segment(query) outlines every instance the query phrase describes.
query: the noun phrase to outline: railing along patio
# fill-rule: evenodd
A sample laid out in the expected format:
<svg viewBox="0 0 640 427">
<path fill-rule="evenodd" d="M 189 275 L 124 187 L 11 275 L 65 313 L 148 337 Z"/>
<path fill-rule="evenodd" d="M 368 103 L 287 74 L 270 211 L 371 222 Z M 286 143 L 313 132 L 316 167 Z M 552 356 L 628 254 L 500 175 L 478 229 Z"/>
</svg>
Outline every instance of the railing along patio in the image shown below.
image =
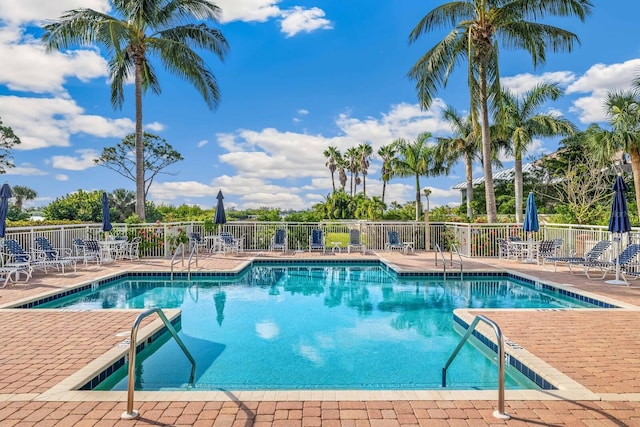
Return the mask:
<svg viewBox="0 0 640 427">
<path fill-rule="evenodd" d="M 461 255 L 465 257 L 498 257 L 498 239 L 516 235 L 524 239 L 544 240 L 563 239 L 560 255 L 584 255 L 597 241 L 613 238 L 605 226 L 589 226 L 558 224 L 541 224 L 539 231 L 529 236 L 525 235 L 519 223 L 474 224 L 445 222 L 429 223 L 427 232 L 426 224 L 421 221 L 331 221 L 312 223 L 244 221 L 231 221 L 213 229 L 205 227 L 205 222 L 189 221 L 182 222 L 135 224 L 115 224 L 108 236 L 125 236 L 130 240 L 135 237 L 141 237 L 140 252 L 141 257 L 170 257 L 178 244 L 177 237 L 182 233 L 198 232 L 203 238 L 226 231 L 238 238 L 244 236 L 244 250 L 250 252 L 268 251 L 272 237 L 276 229 L 282 228 L 287 230 L 288 248 L 292 251 L 307 251 L 312 229 L 323 229 L 328 251 L 332 248 L 335 241 L 341 249 L 347 247 L 350 229 L 360 230 L 362 243 L 371 251 L 383 251 L 387 242 L 387 232 L 396 231 L 401 241 L 412 242 L 416 251 L 430 251 L 438 245 L 447 251 L 452 243 L 457 244 Z M 8 228 L 6 238 L 16 239 L 27 250 L 32 247 L 34 238 L 40 236 L 47 237 L 55 247 L 73 250 L 73 239 L 105 239 L 105 235 L 101 230 L 101 223 L 87 224 L 55 225 Z M 629 235 L 630 242 L 640 243 L 640 229 L 634 228 Z"/>
</svg>

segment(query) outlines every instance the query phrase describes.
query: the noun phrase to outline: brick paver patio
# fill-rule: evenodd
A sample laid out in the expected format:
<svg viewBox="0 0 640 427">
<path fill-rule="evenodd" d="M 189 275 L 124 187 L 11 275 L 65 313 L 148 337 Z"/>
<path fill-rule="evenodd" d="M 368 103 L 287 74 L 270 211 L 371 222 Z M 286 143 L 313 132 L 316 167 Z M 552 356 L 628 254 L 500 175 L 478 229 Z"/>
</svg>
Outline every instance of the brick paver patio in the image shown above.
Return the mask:
<svg viewBox="0 0 640 427">
<path fill-rule="evenodd" d="M 358 397 L 334 393 L 332 398 L 306 398 L 304 392 L 288 394 L 282 399 L 228 393 L 215 401 L 183 393 L 162 395 L 139 392 L 136 396 L 136 406 L 142 418 L 128 421 L 119 419 L 126 406 L 121 392 L 65 392 L 63 386 L 76 373 L 110 352 L 126 347 L 125 339 L 138 310 L 82 311 L 3 309 L 0 315 L 0 426 L 101 426 L 124 425 L 247 426 L 473 426 L 496 425 L 640 426 L 640 345 L 638 341 L 640 325 L 640 304 L 640 280 L 635 287 L 614 286 L 572 275 L 562 266 L 556 274 L 536 265 L 485 259 L 464 261 L 464 271 L 506 269 L 627 303 L 629 307 L 624 309 L 536 310 L 519 311 L 469 310 L 470 314 L 484 313 L 499 324 L 505 337 L 562 373 L 591 393 L 591 398 L 568 398 L 562 394 L 536 392 L 535 398 L 523 391 L 507 391 L 506 411 L 513 417 L 507 422 L 492 417 L 496 406 L 495 393 L 432 393 L 427 396 L 408 392 L 404 398 L 381 398 L 363 393 Z M 36 275 L 26 284 L 11 284 L 0 291 L 0 306 L 127 270 L 167 271 L 169 261 L 155 259 L 135 262 L 124 261 L 102 266 L 79 267 L 77 273 Z M 379 253 L 367 257 L 379 256 L 400 269 L 442 271 L 442 265 L 434 266 L 434 253 Z M 205 255 L 200 257 L 197 270 L 236 270 L 255 256 L 272 256 L 264 253 L 231 256 Z M 156 320 L 149 318 L 142 327 L 153 328 Z M 309 253 L 274 256 L 307 257 Z M 329 258 L 348 257 L 344 254 L 331 254 Z M 351 254 L 351 258 L 364 256 Z"/>
</svg>

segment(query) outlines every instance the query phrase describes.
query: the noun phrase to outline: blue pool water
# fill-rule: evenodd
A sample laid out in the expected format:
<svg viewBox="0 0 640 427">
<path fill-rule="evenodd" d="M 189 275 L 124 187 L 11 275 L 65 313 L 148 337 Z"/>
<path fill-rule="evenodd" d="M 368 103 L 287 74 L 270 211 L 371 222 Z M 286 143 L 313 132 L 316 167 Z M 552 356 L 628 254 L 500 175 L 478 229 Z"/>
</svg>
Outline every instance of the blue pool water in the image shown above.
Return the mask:
<svg viewBox="0 0 640 427">
<path fill-rule="evenodd" d="M 180 308 L 182 313 L 179 335 L 197 361 L 196 384 L 188 384 L 190 364 L 175 342 L 167 334 L 141 352 L 137 359 L 136 390 L 197 389 L 440 389 L 442 367 L 462 336 L 454 330 L 453 310 L 457 308 L 553 308 L 590 306 L 581 302 L 538 291 L 528 285 L 501 277 L 443 281 L 430 278 L 399 278 L 378 266 L 347 267 L 338 265 L 280 266 L 257 265 L 238 278 L 211 278 L 181 281 L 150 277 L 121 279 L 94 292 L 89 291 L 39 306 L 43 308 L 62 307 L 75 310 L 125 308 Z M 496 355 L 466 344 L 448 371 L 448 389 L 495 389 L 497 385 Z M 126 389 L 126 365 L 99 385 L 97 389 Z M 509 367 L 506 382 L 507 388 L 536 388 L 534 384 Z"/>
</svg>

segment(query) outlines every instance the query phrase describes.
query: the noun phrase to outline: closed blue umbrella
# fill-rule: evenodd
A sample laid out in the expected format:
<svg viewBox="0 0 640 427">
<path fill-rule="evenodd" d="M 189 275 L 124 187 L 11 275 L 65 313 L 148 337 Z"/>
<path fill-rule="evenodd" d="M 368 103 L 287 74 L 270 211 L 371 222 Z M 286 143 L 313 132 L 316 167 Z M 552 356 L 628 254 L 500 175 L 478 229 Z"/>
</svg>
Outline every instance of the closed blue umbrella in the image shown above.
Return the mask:
<svg viewBox="0 0 640 427">
<path fill-rule="evenodd" d="M 216 213 L 215 211 L 214 223 L 217 224 L 225 224 L 226 222 L 226 217 L 223 200 L 224 198 L 221 190 L 219 190 L 219 192 L 216 198 L 217 198 Z"/>
<path fill-rule="evenodd" d="M 9 200 L 12 196 L 11 190 L 9 185 L 6 182 L 0 189 L 0 237 L 5 237 L 6 227 L 6 218 L 8 213 L 9 205 Z"/>
<path fill-rule="evenodd" d="M 523 231 L 529 233 L 529 238 L 528 253 L 527 258 L 523 261 L 528 262 L 535 262 L 532 258 L 532 252 L 531 243 L 532 237 L 531 233 L 539 231 L 539 225 L 536 202 L 535 201 L 534 193 L 530 192 L 527 199 L 526 205 L 525 216 L 523 224 Z"/>
<path fill-rule="evenodd" d="M 625 193 L 624 192 L 628 190 L 628 188 L 621 175 L 618 175 L 613 185 L 614 195 L 608 230 L 613 233 L 625 233 L 630 231 L 631 229 Z"/>
<path fill-rule="evenodd" d="M 525 216 L 523 224 L 523 231 L 528 232 L 537 232 L 539 229 L 539 224 L 536 204 L 534 194 L 533 192 L 530 192 L 527 199 L 526 205 Z"/>
<path fill-rule="evenodd" d="M 102 199 L 102 232 L 108 232 L 113 228 L 110 222 L 110 211 L 108 198 L 106 192 L 103 192 Z"/>
<path fill-rule="evenodd" d="M 625 193 L 628 189 L 628 188 L 621 175 L 619 174 L 616 178 L 613 186 L 614 194 L 608 230 L 612 233 L 617 233 L 618 235 L 629 232 L 631 229 Z M 609 284 L 626 284 L 623 280 L 620 279 L 620 270 L 618 261 L 620 236 L 618 236 L 614 239 L 616 243 L 613 248 L 616 250 L 616 280 L 605 281 Z"/>
</svg>

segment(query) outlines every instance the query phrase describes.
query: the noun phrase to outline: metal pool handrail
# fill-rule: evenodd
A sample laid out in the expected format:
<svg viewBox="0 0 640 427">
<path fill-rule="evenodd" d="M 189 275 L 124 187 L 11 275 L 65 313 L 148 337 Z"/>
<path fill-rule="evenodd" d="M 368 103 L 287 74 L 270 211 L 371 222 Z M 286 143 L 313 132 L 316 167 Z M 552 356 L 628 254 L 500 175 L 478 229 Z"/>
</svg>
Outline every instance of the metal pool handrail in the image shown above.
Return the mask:
<svg viewBox="0 0 640 427">
<path fill-rule="evenodd" d="M 129 347 L 128 391 L 127 396 L 127 410 L 121 416 L 122 419 L 134 419 L 139 416 L 139 412 L 133 409 L 134 399 L 135 365 L 135 361 L 137 342 L 137 334 L 140 323 L 146 317 L 156 312 L 193 366 L 192 367 L 189 382 L 192 385 L 195 379 L 196 366 L 196 362 L 180 338 L 169 320 L 160 308 L 152 308 L 143 312 L 137 317 L 132 326 Z"/>
<path fill-rule="evenodd" d="M 505 405 L 504 400 L 504 362 L 505 358 L 504 345 L 504 340 L 499 326 L 492 320 L 482 315 L 477 315 L 469 326 L 465 334 L 445 364 L 442 370 L 442 386 L 446 388 L 446 375 L 447 369 L 453 361 L 465 343 L 472 334 L 480 320 L 483 321 L 493 328 L 498 342 L 498 409 L 493 413 L 494 417 L 505 420 L 510 419 L 510 415 L 506 414 L 504 408 Z"/>
<path fill-rule="evenodd" d="M 452 249 L 450 255 L 450 267 L 453 267 L 454 263 L 458 263 L 460 267 L 460 279 L 463 280 L 463 263 L 462 258 L 458 249 L 456 245 L 452 243 Z M 438 264 L 438 253 L 442 259 L 443 269 L 443 279 L 446 280 L 446 260 L 443 252 L 439 244 L 435 244 L 437 250 L 435 253 L 435 266 L 439 265 Z M 453 254 L 454 250 L 458 257 L 458 260 L 456 261 L 453 260 Z"/>
</svg>

